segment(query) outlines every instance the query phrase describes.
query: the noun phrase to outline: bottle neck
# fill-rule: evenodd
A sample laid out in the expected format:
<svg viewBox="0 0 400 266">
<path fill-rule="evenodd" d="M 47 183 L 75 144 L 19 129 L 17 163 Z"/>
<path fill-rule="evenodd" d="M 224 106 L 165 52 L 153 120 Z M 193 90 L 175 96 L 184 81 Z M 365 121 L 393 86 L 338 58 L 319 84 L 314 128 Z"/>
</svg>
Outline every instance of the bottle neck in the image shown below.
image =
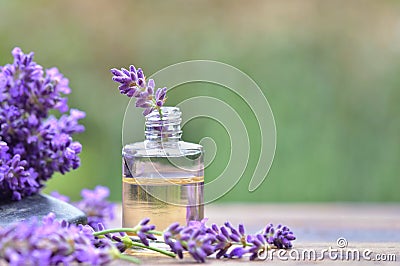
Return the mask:
<svg viewBox="0 0 400 266">
<path fill-rule="evenodd" d="M 151 141 L 163 141 L 161 142 L 170 141 L 179 141 L 181 137 L 182 133 L 180 124 L 182 119 L 180 110 L 176 107 L 161 107 L 161 116 L 157 109 L 146 116 L 145 127 L 145 139 Z"/>
</svg>

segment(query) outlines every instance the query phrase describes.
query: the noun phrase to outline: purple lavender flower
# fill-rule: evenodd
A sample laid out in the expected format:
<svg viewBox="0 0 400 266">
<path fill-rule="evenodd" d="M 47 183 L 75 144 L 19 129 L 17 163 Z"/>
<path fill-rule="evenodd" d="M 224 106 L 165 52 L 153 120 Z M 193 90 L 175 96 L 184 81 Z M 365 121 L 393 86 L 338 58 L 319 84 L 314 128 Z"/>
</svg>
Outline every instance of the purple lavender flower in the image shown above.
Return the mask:
<svg viewBox="0 0 400 266">
<path fill-rule="evenodd" d="M 184 227 L 179 225 L 180 224 L 176 222 L 176 223 L 171 224 L 165 231 L 163 235 L 165 243 L 169 245 L 172 251 L 173 252 L 178 255 L 178 256 L 181 260 L 183 258 L 183 254 L 184 248 L 181 243 L 182 241 L 186 241 L 189 237 L 186 235 L 182 235 L 180 234 Z"/>
<path fill-rule="evenodd" d="M 246 248 L 247 245 L 246 240 L 246 236 L 245 229 L 243 224 L 239 224 L 237 229 L 234 228 L 230 222 L 226 222 L 224 225 L 228 228 L 230 229 L 231 233 L 229 234 L 229 238 L 237 243 L 238 243 L 242 244 L 242 247 L 237 247 L 230 251 L 226 256 L 226 257 L 233 258 L 235 257 L 240 258 L 249 251 Z"/>
<path fill-rule="evenodd" d="M 125 251 L 127 249 L 131 247 L 132 240 L 124 232 L 120 232 L 117 234 L 113 234 L 109 233 L 99 236 L 95 236 L 93 241 L 92 242 L 94 247 L 101 248 L 108 246 L 111 242 L 115 248 L 117 248 L 121 253 Z M 85 226 L 84 229 L 87 234 L 89 234 L 93 235 L 97 232 L 100 231 L 105 230 L 105 228 L 103 224 L 99 223 L 96 231 L 93 227 L 89 226 Z"/>
<path fill-rule="evenodd" d="M 96 235 L 96 243 L 95 245 L 100 247 L 103 245 L 102 243 L 105 238 L 111 241 L 114 245 L 120 252 L 124 252 L 126 249 L 130 248 L 139 242 L 140 242 L 149 248 L 149 240 L 158 240 L 151 231 L 155 229 L 155 225 L 149 225 L 150 218 L 146 218 L 141 221 L 135 227 L 131 229 L 136 232 L 136 233 L 139 238 L 133 237 L 128 236 L 125 232 L 119 232 L 116 234 L 99 232 L 105 230 L 107 231 L 103 224 L 99 223 L 96 230 L 92 228 L 92 234 Z"/>
<path fill-rule="evenodd" d="M 172 223 L 169 227 L 164 233 L 164 237 L 165 243 L 169 245 L 174 253 L 178 255 L 178 257 L 182 259 L 184 250 L 188 251 L 191 256 L 198 262 L 205 262 L 205 258 L 215 252 L 215 246 L 213 246 L 215 239 L 215 235 L 211 231 L 201 227 L 200 228 L 198 223 L 190 225 L 186 227 L 181 226 L 177 223 Z"/>
<path fill-rule="evenodd" d="M 103 230 L 98 228 L 99 224 L 103 227 L 107 220 L 112 220 L 115 215 L 115 204 L 108 201 L 109 191 L 108 187 L 98 186 L 93 190 L 85 189 L 81 191 L 82 200 L 75 202 L 71 203 L 85 213 L 88 219 L 88 224 L 92 227 L 97 230 Z M 70 203 L 69 197 L 63 195 L 56 191 L 54 191 L 49 194 L 56 198 L 65 202 Z"/>
<path fill-rule="evenodd" d="M 149 218 L 142 219 L 130 232 L 135 232 L 139 238 L 131 237 L 122 231 L 127 230 L 122 228 L 120 233 L 117 229 L 106 230 L 103 224 L 99 223 L 96 227 L 68 225 L 66 221 L 56 222 L 54 214 L 49 214 L 40 224 L 36 219 L 26 222 L 22 222 L 4 229 L 0 229 L 0 263 L 4 262 L 13 265 L 39 264 L 44 265 L 68 264 L 74 262 L 96 265 L 102 265 L 118 258 L 138 263 L 137 259 L 120 254 L 133 246 L 144 247 L 143 244 L 151 249 L 173 257 L 170 252 L 154 247 L 150 247 L 148 240 L 156 240 L 154 234 L 155 225 L 149 225 Z M 188 226 L 181 226 L 177 223 L 171 224 L 163 233 L 165 242 L 179 258 L 183 258 L 183 252 L 187 251 L 197 262 L 204 262 L 207 257 L 216 252 L 217 259 L 223 256 L 227 258 L 240 258 L 248 252 L 251 260 L 255 260 L 261 252 L 266 252 L 273 247 L 282 248 L 292 247 L 284 239 L 290 241 L 296 239 L 288 227 L 280 225 L 274 228 L 272 224 L 268 225 L 263 232 L 255 235 L 247 235 L 242 223 L 236 228 L 228 222 L 219 227 L 214 224 L 209 228 L 206 224 L 207 219 L 190 222 Z M 101 189 L 96 192 L 88 190 L 84 193 L 86 198 L 92 198 L 96 195 L 103 197 L 108 193 Z M 6 146 L 0 142 L 0 153 L 7 150 Z"/>
<path fill-rule="evenodd" d="M 63 174 L 80 166 L 79 154 L 81 150 L 81 144 L 72 140 L 72 135 L 83 131 L 84 127 L 77 122 L 86 115 L 82 112 L 71 108 L 70 115 L 64 114 L 58 119 L 53 116 L 48 117 L 51 110 L 57 110 L 63 113 L 68 112 L 67 98 L 63 98 L 62 95 L 69 94 L 71 90 L 68 86 L 68 80 L 55 68 L 45 70 L 33 60 L 33 53 L 24 54 L 20 48 L 15 48 L 12 52 L 14 63 L 0 67 L 0 139 L 8 149 L 1 152 L 0 169 L 0 198 L 10 198 L 14 200 L 19 200 L 23 197 L 37 193 L 44 185 L 45 181 L 51 177 L 55 171 Z"/>
<path fill-rule="evenodd" d="M 120 232 L 117 234 L 105 234 L 104 236 L 113 242 L 114 245 L 121 253 L 125 251 L 133 246 L 133 240 L 124 232 Z M 98 231 L 100 231 L 105 230 L 105 229 L 104 225 L 100 224 L 98 224 Z M 98 243 L 102 243 L 104 238 L 96 238 L 98 241 Z M 98 246 L 102 246 L 104 244 L 95 244 Z"/>
<path fill-rule="evenodd" d="M 258 234 L 254 236 L 250 235 L 247 236 L 247 242 L 253 245 L 249 248 L 248 252 L 251 253 L 250 260 L 254 260 L 259 257 L 258 256 L 258 255 L 263 252 L 267 252 L 270 247 L 265 238 L 262 234 Z"/>
<path fill-rule="evenodd" d="M 291 241 L 295 240 L 296 238 L 293 233 L 287 226 L 283 226 L 279 224 L 275 229 L 273 225 L 274 224 L 270 224 L 263 230 L 263 235 L 266 240 L 269 244 L 273 245 L 277 248 L 282 249 L 287 249 L 292 247 L 292 245 Z"/>
<path fill-rule="evenodd" d="M 295 240 L 296 238 L 293 233 L 287 226 L 278 225 L 276 228 L 272 224 L 268 224 L 262 232 L 253 236 L 251 235 L 247 236 L 247 242 L 252 245 L 247 252 L 251 253 L 250 260 L 253 260 L 257 258 L 259 253 L 266 252 L 270 249 L 274 247 L 280 249 L 288 249 L 292 247 L 291 241 Z"/>
<path fill-rule="evenodd" d="M 31 169 L 25 170 L 27 167 L 27 163 L 25 160 L 21 160 L 21 156 L 17 154 L 12 157 L 7 151 L 9 150 L 8 144 L 2 141 L 0 143 L 1 150 L 0 148 L 0 197 L 7 197 L 12 191 L 11 198 L 19 201 L 23 195 L 30 195 L 36 192 L 36 190 L 39 186 L 36 180 L 36 173 Z"/>
<path fill-rule="evenodd" d="M 149 246 L 149 244 L 148 239 L 153 240 L 157 240 L 157 239 L 150 231 L 155 229 L 155 225 L 150 225 L 148 224 L 150 220 L 149 218 L 144 218 L 144 219 L 140 221 L 138 225 L 133 229 L 136 229 L 137 231 L 137 235 L 142 243 L 147 246 Z"/>
<path fill-rule="evenodd" d="M 82 200 L 73 204 L 87 215 L 88 219 L 88 224 L 97 230 L 98 223 L 105 223 L 106 219 L 114 219 L 114 204 L 110 203 L 107 199 L 109 195 L 109 188 L 101 186 L 96 186 L 95 190 L 83 189 L 81 192 Z"/>
<path fill-rule="evenodd" d="M 164 237 L 165 243 L 171 247 L 171 250 L 181 258 L 183 257 L 183 251 L 188 251 L 196 261 L 203 262 L 207 256 L 216 253 L 216 258 L 226 257 L 227 258 L 240 258 L 249 252 L 250 256 L 250 260 L 255 260 L 260 252 L 264 252 L 273 247 L 280 248 L 288 248 L 292 247 L 291 241 L 295 239 L 293 234 L 288 227 L 279 225 L 275 230 L 272 224 L 267 226 L 263 232 L 255 235 L 247 235 L 243 224 L 239 224 L 236 229 L 231 223 L 227 222 L 222 226 L 218 226 L 214 223 L 210 228 L 205 224 L 208 219 L 203 219 L 201 222 L 197 221 L 191 221 L 187 227 L 181 226 L 177 223 L 172 224 L 164 233 Z"/>
<path fill-rule="evenodd" d="M 22 265 L 48 265 L 69 264 L 73 262 L 90 264 L 91 265 L 103 265 L 118 257 L 119 251 L 109 242 L 103 242 L 101 248 L 95 246 L 96 240 L 89 229 L 84 226 L 70 225 L 64 221 L 62 222 L 55 221 L 55 214 L 50 214 L 40 222 L 36 219 L 21 222 L 0 230 L 0 264 L 6 263 L 17 266 Z"/>
<path fill-rule="evenodd" d="M 208 233 L 213 233 L 213 230 L 206 225 L 208 218 L 204 218 L 200 221 L 192 220 L 188 222 L 188 225 L 189 227 L 199 229 L 203 234 Z"/>
<path fill-rule="evenodd" d="M 216 235 L 216 239 L 217 241 L 215 249 L 219 251 L 217 253 L 215 258 L 221 258 L 222 256 L 229 257 L 242 257 L 246 253 L 244 247 L 246 246 L 245 235 L 244 229 L 243 225 L 240 225 L 240 232 L 233 227 L 229 222 L 226 222 L 224 226 L 219 227 L 215 224 L 212 225 L 212 229 Z M 242 244 L 243 248 L 237 248 L 233 250 L 227 255 L 228 250 L 234 245 L 239 243 Z"/>
<path fill-rule="evenodd" d="M 160 107 L 162 107 L 165 102 L 166 98 L 167 87 L 159 88 L 155 91 L 155 83 L 153 79 L 146 80 L 146 78 L 141 68 L 136 69 L 132 64 L 127 71 L 124 67 L 119 70 L 115 68 L 111 69 L 111 73 L 114 74 L 112 80 L 120 84 L 119 89 L 121 93 L 127 95 L 128 97 L 132 97 L 136 98 L 136 107 L 145 108 L 142 115 L 146 116 L 156 109 L 160 112 Z"/>
<path fill-rule="evenodd" d="M 163 106 L 164 103 L 166 99 L 166 95 L 167 89 L 166 87 L 162 88 L 157 89 L 155 96 L 155 101 L 157 106 L 159 107 Z"/>
</svg>

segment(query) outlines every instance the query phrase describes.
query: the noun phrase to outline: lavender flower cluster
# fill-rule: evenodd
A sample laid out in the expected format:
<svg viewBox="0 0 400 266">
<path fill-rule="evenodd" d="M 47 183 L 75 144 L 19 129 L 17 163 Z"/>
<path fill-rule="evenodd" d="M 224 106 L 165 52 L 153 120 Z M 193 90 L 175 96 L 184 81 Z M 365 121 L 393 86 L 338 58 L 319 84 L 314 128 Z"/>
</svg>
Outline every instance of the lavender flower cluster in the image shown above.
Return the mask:
<svg viewBox="0 0 400 266">
<path fill-rule="evenodd" d="M 93 235 L 103 236 L 107 238 L 113 242 L 117 249 L 121 252 L 125 251 L 133 246 L 150 247 L 149 240 L 157 240 L 156 236 L 151 232 L 155 229 L 155 225 L 149 224 L 150 218 L 144 218 L 133 228 L 129 231 L 137 236 L 137 238 L 127 235 L 126 232 L 120 231 L 115 234 L 110 233 L 98 234 L 102 232 L 107 232 L 107 230 L 101 222 L 97 226 L 97 230 L 93 230 Z M 101 241 L 102 238 L 97 237 Z M 141 242 L 143 244 L 137 244 Z"/>
<path fill-rule="evenodd" d="M 88 221 L 88 225 L 97 230 L 99 224 L 105 225 L 106 221 L 114 219 L 114 213 L 115 205 L 107 200 L 108 199 L 110 192 L 108 188 L 103 186 L 96 186 L 94 190 L 84 189 L 81 192 L 82 199 L 77 202 L 72 202 L 72 204 L 85 213 L 87 217 Z M 50 194 L 54 197 L 65 202 L 71 202 L 67 196 L 59 194 L 56 190 Z"/>
<path fill-rule="evenodd" d="M 146 80 L 146 78 L 141 68 L 136 69 L 132 64 L 129 69 L 122 68 L 119 70 L 115 68 L 111 69 L 111 73 L 113 74 L 112 80 L 120 84 L 119 87 L 121 94 L 124 94 L 131 98 L 132 97 L 136 98 L 136 107 L 145 108 L 143 115 L 145 116 L 151 113 L 152 111 L 157 109 L 160 113 L 161 108 L 165 102 L 166 98 L 167 87 L 159 88 L 155 91 L 155 83 L 153 79 Z"/>
<path fill-rule="evenodd" d="M 55 68 L 45 69 L 33 61 L 33 53 L 24 54 L 20 48 L 14 48 L 12 52 L 15 62 L 0 67 L 0 198 L 19 200 L 23 197 L 36 193 L 44 186 L 44 182 L 50 178 L 54 172 L 64 173 L 79 167 L 80 163 L 79 154 L 82 148 L 81 143 L 72 140 L 71 135 L 84 131 L 84 127 L 77 122 L 85 117 L 85 113 L 75 109 L 68 110 L 67 98 L 61 97 L 72 90 L 68 87 L 68 80 Z M 53 110 L 57 110 L 64 115 L 58 119 L 48 113 Z"/>
<path fill-rule="evenodd" d="M 55 214 L 51 213 L 40 222 L 34 218 L 29 221 L 23 221 L 0 230 L 0 264 L 5 263 L 16 266 L 23 265 L 56 265 L 61 264 L 68 265 L 75 262 L 93 265 L 105 265 L 115 260 L 120 259 L 135 263 L 141 263 L 137 258 L 123 254 L 126 250 L 133 247 L 149 249 L 171 257 L 177 256 L 182 259 L 184 252 L 188 252 L 197 262 L 205 262 L 208 256 L 215 254 L 216 258 L 241 258 L 246 254 L 250 254 L 250 260 L 255 260 L 261 252 L 265 252 L 272 248 L 280 248 L 287 249 L 292 247 L 292 241 L 296 239 L 293 233 L 288 227 L 280 225 L 275 227 L 271 224 L 267 225 L 262 231 L 256 234 L 247 234 L 242 223 L 236 228 L 227 222 L 222 226 L 213 225 L 209 228 L 206 224 L 207 219 L 200 221 L 191 221 L 188 226 L 182 226 L 177 223 L 171 224 L 164 232 L 156 231 L 155 226 L 149 223 L 150 219 L 146 218 L 142 220 L 133 228 L 116 228 L 108 229 L 101 223 L 94 225 L 71 225 L 64 221 L 55 221 Z M 163 236 L 165 243 L 170 247 L 171 251 L 158 247 L 152 246 L 151 241 L 159 240 L 156 235 Z M 93 196 L 99 189 L 89 193 Z"/>
<path fill-rule="evenodd" d="M 292 231 L 286 226 L 269 224 L 262 230 L 255 234 L 247 234 L 244 225 L 240 223 L 236 229 L 229 221 L 221 226 L 213 224 L 209 227 L 206 224 L 207 218 L 200 221 L 190 221 L 187 226 L 183 226 L 176 223 L 171 224 L 164 232 L 155 231 L 155 226 L 150 223 L 150 218 L 145 218 L 132 228 L 126 228 L 106 229 L 104 223 L 108 220 L 113 217 L 114 208 L 113 204 L 107 201 L 109 191 L 107 187 L 97 186 L 94 190 L 82 189 L 82 200 L 73 204 L 86 213 L 92 233 L 96 236 L 95 245 L 101 247 L 102 238 L 107 238 L 121 253 L 134 246 L 151 249 L 172 257 L 176 255 L 182 259 L 185 250 L 198 262 L 205 262 L 207 257 L 214 254 L 217 259 L 222 258 L 242 258 L 245 254 L 249 255 L 250 260 L 255 260 L 261 252 L 265 252 L 272 248 L 285 249 L 290 249 L 292 246 L 292 241 L 296 239 Z M 172 252 L 152 247 L 150 240 L 157 240 L 155 234 L 163 237 L 166 244 L 170 247 Z M 69 198 L 53 191 L 52 195 L 69 203 Z M 130 231 L 130 236 L 125 233 Z"/>
<path fill-rule="evenodd" d="M 55 219 L 55 215 L 51 213 L 40 222 L 36 219 L 25 221 L 19 223 L 0 230 L 0 264 L 7 263 L 12 266 L 33 265 L 57 265 L 61 264 L 68 265 L 73 262 L 84 263 L 90 265 L 104 265 L 119 257 L 120 252 L 111 242 L 106 239 L 100 240 L 93 236 L 93 229 L 88 226 L 68 224 L 64 221 L 60 222 Z"/>
<path fill-rule="evenodd" d="M 210 227 L 205 226 L 206 219 L 200 222 L 190 222 L 188 226 L 181 226 L 177 223 L 172 224 L 164 233 L 164 237 L 165 243 L 169 245 L 173 252 L 177 254 L 179 258 L 183 258 L 183 252 L 186 251 L 198 262 L 205 262 L 206 257 L 215 253 L 217 258 L 225 257 L 228 258 L 240 258 L 246 254 L 250 254 L 250 260 L 256 259 L 259 253 L 272 248 L 276 248 L 287 249 L 292 247 L 291 241 L 296 239 L 292 231 L 286 226 L 279 225 L 275 228 L 272 224 L 268 225 L 262 232 L 254 235 L 247 235 L 242 223 L 236 229 L 227 221 L 222 227 L 214 224 Z"/>
</svg>

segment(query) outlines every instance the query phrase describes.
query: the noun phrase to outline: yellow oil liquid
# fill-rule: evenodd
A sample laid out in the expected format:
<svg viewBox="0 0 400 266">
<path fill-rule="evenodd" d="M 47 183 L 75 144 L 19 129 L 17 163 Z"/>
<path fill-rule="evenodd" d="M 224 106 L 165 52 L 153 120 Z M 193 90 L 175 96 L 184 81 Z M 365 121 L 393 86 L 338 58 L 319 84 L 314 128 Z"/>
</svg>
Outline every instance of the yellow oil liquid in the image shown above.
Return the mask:
<svg viewBox="0 0 400 266">
<path fill-rule="evenodd" d="M 146 217 L 150 218 L 150 224 L 156 225 L 156 229 L 161 231 L 165 229 L 173 222 L 178 222 L 185 226 L 189 220 L 201 220 L 204 215 L 203 194 L 204 176 L 172 176 L 168 175 L 167 177 L 142 177 L 138 178 L 130 177 L 123 177 L 123 227 L 133 227 L 141 220 Z"/>
</svg>

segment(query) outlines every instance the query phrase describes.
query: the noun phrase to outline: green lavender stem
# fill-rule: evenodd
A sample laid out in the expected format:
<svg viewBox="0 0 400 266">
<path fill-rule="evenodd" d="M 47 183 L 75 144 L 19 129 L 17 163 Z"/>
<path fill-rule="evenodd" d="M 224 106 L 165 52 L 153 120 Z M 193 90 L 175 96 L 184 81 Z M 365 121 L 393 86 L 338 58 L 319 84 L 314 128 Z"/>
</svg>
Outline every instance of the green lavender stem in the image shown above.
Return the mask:
<svg viewBox="0 0 400 266">
<path fill-rule="evenodd" d="M 110 233 L 116 233 L 120 232 L 133 233 L 137 234 L 138 229 L 132 228 L 111 228 L 113 229 L 108 229 L 96 232 L 93 233 L 94 236 L 98 236 L 103 235 Z M 148 232 L 155 235 L 162 236 L 164 232 L 152 230 Z"/>
<path fill-rule="evenodd" d="M 108 229 L 96 232 L 93 233 L 94 236 L 101 237 L 106 234 L 111 233 L 125 232 L 128 233 L 137 233 L 138 229 L 134 228 L 111 228 L 113 229 Z M 141 243 L 137 242 L 136 242 L 131 239 L 131 245 L 134 246 L 138 247 L 155 251 L 165 255 L 171 257 L 175 258 L 177 256 L 172 252 L 150 246 L 147 246 Z M 148 232 L 155 235 L 162 236 L 163 232 L 152 230 Z M 125 258 L 120 258 L 123 259 Z"/>
<path fill-rule="evenodd" d="M 172 252 L 171 252 L 161 249 L 156 248 L 151 246 L 147 246 L 141 243 L 135 242 L 133 242 L 132 245 L 134 246 L 143 248 L 155 251 L 167 256 L 174 258 L 177 256 Z"/>
</svg>

